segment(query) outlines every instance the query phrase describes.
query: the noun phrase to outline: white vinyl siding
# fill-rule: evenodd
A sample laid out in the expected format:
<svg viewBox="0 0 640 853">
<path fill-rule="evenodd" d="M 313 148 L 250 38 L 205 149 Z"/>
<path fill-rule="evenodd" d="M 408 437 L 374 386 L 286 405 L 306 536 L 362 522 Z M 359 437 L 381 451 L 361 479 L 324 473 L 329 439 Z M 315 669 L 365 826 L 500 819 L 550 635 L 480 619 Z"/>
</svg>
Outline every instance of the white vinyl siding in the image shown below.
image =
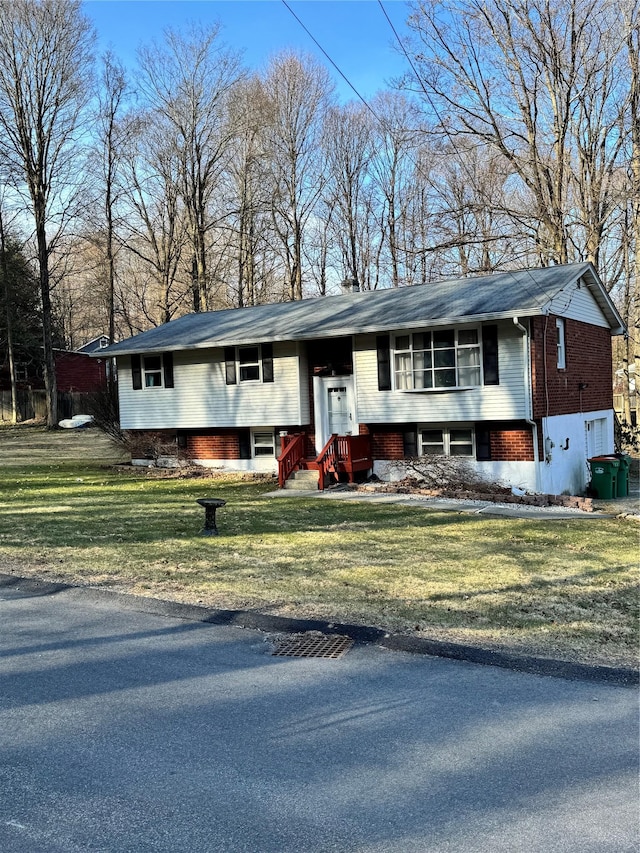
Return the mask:
<svg viewBox="0 0 640 853">
<path fill-rule="evenodd" d="M 521 418 L 528 417 L 522 333 L 510 322 L 498 323 L 499 371 L 500 385 L 483 385 L 473 388 L 418 392 L 378 391 L 376 335 L 355 336 L 354 363 L 357 382 L 356 389 L 357 420 L 361 423 L 404 423 L 409 422 L 440 423 Z"/>
<path fill-rule="evenodd" d="M 549 313 L 608 329 L 609 324 L 598 304 L 586 285 L 582 281 L 579 287 L 575 284 L 568 286 L 549 303 L 548 307 Z"/>
<path fill-rule="evenodd" d="M 132 389 L 130 357 L 121 357 L 118 361 L 121 425 L 123 429 L 189 429 L 207 427 L 249 427 L 259 424 L 295 424 L 308 422 L 308 395 L 302 400 L 301 390 L 307 378 L 300 375 L 300 363 L 295 342 L 274 343 L 274 383 L 248 382 L 226 385 L 224 353 L 223 348 L 175 352 L 173 361 L 174 389 L 157 388 L 152 394 Z"/>
</svg>

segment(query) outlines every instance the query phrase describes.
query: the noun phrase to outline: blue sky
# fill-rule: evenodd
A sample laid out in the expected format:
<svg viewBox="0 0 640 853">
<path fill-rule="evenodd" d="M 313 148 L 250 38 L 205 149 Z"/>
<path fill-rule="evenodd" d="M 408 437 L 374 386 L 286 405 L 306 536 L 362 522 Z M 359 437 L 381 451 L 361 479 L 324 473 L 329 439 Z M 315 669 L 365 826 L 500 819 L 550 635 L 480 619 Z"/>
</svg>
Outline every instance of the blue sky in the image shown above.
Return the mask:
<svg viewBox="0 0 640 853">
<path fill-rule="evenodd" d="M 223 39 L 229 47 L 244 52 L 245 64 L 258 71 L 265 66 L 272 55 L 287 47 L 311 53 L 326 65 L 335 81 L 340 99 L 346 101 L 357 97 L 320 51 L 281 0 L 85 0 L 85 10 L 98 32 L 98 48 L 101 53 L 109 47 L 129 67 L 134 65 L 136 47 L 153 39 L 161 41 L 163 29 L 168 26 L 179 28 L 181 24 L 194 20 L 204 23 L 220 22 Z M 364 98 L 369 99 L 380 89 L 388 88 L 390 79 L 405 71 L 406 62 L 398 50 L 394 35 L 377 0 L 288 0 L 289 5 L 352 84 Z M 400 35 L 406 34 L 405 22 L 409 11 L 405 0 L 383 0 L 384 9 Z"/>
</svg>

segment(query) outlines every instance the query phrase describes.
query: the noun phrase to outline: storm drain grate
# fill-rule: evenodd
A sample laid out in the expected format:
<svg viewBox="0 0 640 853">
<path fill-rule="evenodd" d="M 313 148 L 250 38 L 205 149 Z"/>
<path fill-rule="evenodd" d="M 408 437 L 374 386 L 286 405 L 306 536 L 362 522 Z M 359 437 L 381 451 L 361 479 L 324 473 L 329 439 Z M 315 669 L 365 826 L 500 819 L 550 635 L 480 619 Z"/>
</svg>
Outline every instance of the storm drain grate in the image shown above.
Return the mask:
<svg viewBox="0 0 640 853">
<path fill-rule="evenodd" d="M 321 635 L 315 633 L 287 638 L 278 642 L 272 653 L 273 656 L 308 657 L 337 659 L 347 652 L 353 644 L 353 640 L 349 637 L 337 635 Z"/>
</svg>

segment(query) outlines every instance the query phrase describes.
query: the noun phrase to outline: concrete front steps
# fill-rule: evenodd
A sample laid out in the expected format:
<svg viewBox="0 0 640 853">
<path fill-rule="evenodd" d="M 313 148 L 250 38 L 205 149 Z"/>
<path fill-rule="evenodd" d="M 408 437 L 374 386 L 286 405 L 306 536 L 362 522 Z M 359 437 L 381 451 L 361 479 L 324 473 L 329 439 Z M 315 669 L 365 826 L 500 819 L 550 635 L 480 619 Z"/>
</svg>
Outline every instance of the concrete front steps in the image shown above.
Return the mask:
<svg viewBox="0 0 640 853">
<path fill-rule="evenodd" d="M 284 484 L 284 488 L 290 490 L 318 490 L 319 476 L 319 470 L 305 469 L 294 471 Z"/>
</svg>

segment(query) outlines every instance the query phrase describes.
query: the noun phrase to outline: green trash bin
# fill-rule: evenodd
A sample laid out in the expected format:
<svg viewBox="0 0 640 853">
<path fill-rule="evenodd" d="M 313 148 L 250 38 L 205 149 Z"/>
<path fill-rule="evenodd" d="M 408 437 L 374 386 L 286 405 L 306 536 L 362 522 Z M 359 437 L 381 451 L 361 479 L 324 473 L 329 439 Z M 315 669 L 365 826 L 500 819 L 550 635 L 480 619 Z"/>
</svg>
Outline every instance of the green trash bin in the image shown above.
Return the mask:
<svg viewBox="0 0 640 853">
<path fill-rule="evenodd" d="M 621 461 L 614 456 L 598 456 L 588 460 L 591 470 L 591 485 L 598 498 L 605 500 L 610 500 L 617 497 L 617 476 Z"/>
<path fill-rule="evenodd" d="M 617 453 L 616 456 L 620 463 L 617 475 L 617 488 L 616 493 L 617 497 L 627 497 L 629 493 L 629 472 L 631 461 L 631 456 L 623 453 Z"/>
</svg>

